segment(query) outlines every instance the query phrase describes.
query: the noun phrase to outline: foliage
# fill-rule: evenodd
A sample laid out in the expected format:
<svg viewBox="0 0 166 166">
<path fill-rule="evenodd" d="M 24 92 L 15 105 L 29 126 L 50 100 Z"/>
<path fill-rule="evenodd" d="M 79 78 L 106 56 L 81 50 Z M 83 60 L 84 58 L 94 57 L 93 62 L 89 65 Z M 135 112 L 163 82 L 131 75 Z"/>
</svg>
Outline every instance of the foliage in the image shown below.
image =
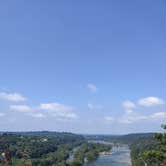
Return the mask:
<svg viewBox="0 0 166 166">
<path fill-rule="evenodd" d="M 110 145 L 106 145 L 97 143 L 84 143 L 84 145 L 83 143 L 75 153 L 74 155 L 74 159 L 72 163 L 71 164 L 72 166 L 79 165 L 81 162 L 81 166 L 85 161 L 89 163 L 93 161 L 99 156 L 100 152 L 109 151 L 111 150 L 111 146 Z"/>
<path fill-rule="evenodd" d="M 6 164 L 16 166 L 20 165 L 24 165 L 31 166 L 29 165 L 40 166 L 50 166 L 54 165 L 59 166 L 67 166 L 66 161 L 69 156 L 70 152 L 74 147 L 78 146 L 84 142 L 85 142 L 84 138 L 82 136 L 69 133 L 44 132 L 30 132 L 28 133 L 2 133 L 0 136 L 0 165 L 4 165 Z M 1 154 L 5 154 L 5 158 L 1 155 Z"/>
<path fill-rule="evenodd" d="M 166 164 L 166 134 L 164 133 L 158 133 L 156 134 L 153 135 L 155 136 L 144 139 L 139 139 L 135 142 L 130 145 L 131 149 L 132 165 L 135 166 L 140 166 L 144 165 L 151 166 L 165 166 Z M 164 124 L 163 128 L 166 129 L 166 127 Z"/>
<path fill-rule="evenodd" d="M 93 161 L 98 157 L 100 152 L 110 150 L 111 147 L 106 145 L 94 143 L 89 143 L 85 140 L 83 136 L 73 134 L 69 133 L 45 132 L 27 132 L 29 133 L 23 132 L 25 133 L 2 133 L 0 136 L 0 166 L 8 165 L 15 166 L 24 166 L 22 165 L 29 166 L 82 166 L 85 160 L 85 159 L 89 162 Z M 70 156 L 73 152 L 73 160 L 69 161 Z M 75 151 L 72 149 L 76 149 Z"/>
<path fill-rule="evenodd" d="M 156 139 L 158 143 L 158 145 L 156 149 L 145 151 L 143 154 L 144 159 L 147 163 L 148 165 L 157 164 L 159 166 L 165 166 L 166 164 L 166 133 L 157 133 L 155 136 Z M 161 126 L 165 129 L 166 129 L 166 125 Z"/>
</svg>

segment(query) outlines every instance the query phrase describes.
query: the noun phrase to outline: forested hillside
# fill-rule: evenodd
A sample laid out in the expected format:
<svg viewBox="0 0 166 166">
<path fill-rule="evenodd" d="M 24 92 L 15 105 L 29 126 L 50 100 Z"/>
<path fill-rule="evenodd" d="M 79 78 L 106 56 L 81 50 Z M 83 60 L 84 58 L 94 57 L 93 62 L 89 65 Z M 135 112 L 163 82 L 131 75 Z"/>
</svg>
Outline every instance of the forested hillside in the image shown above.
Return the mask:
<svg viewBox="0 0 166 166">
<path fill-rule="evenodd" d="M 166 134 L 164 133 L 156 133 L 153 138 L 148 138 L 140 140 L 138 139 L 135 143 L 131 144 L 131 152 L 132 162 L 133 166 L 140 166 L 144 165 L 149 166 L 165 166 L 166 164 Z M 166 126 L 165 125 L 161 126 L 165 129 L 166 129 Z"/>
<path fill-rule="evenodd" d="M 132 166 L 165 166 L 166 164 L 166 134 L 162 133 L 141 133 L 137 134 L 131 134 L 119 136 L 105 135 L 100 135 L 86 136 L 86 139 L 94 140 L 98 140 L 107 141 L 117 144 L 128 144 L 130 148 L 131 152 L 131 156 Z M 166 126 L 164 126 L 162 127 L 166 129 Z"/>
<path fill-rule="evenodd" d="M 111 147 L 107 145 L 98 144 L 93 143 L 89 143 L 85 140 L 83 136 L 69 133 L 45 132 L 25 132 L 23 133 L 1 133 L 0 138 L 0 166 L 4 166 L 4 165 L 8 166 L 12 165 L 13 166 L 51 166 L 82 166 L 85 161 L 90 162 L 94 160 L 98 157 L 100 152 L 107 151 L 111 149 Z"/>
</svg>

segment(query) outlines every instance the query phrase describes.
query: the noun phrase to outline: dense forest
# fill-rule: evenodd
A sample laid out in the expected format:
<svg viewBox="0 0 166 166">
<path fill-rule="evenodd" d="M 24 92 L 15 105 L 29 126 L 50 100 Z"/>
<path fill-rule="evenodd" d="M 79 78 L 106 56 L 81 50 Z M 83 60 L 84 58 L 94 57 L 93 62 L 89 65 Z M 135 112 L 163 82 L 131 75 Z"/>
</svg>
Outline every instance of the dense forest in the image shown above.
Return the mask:
<svg viewBox="0 0 166 166">
<path fill-rule="evenodd" d="M 109 144 L 98 143 L 101 141 L 106 141 L 118 145 L 122 144 L 126 144 L 130 147 L 131 153 L 132 166 L 166 166 L 166 134 L 164 133 L 131 134 L 122 136 L 102 135 L 78 135 L 70 133 L 65 133 L 49 132 L 46 131 L 42 132 L 32 132 L 0 133 L 0 166 L 24 166 L 22 165 L 29 166 L 82 166 L 86 162 L 91 162 L 97 159 L 101 152 L 111 151 L 112 146 Z M 161 126 L 166 129 L 165 125 Z"/>
<path fill-rule="evenodd" d="M 27 165 L 28 166 L 81 166 L 85 162 L 91 162 L 98 157 L 100 152 L 111 150 L 111 146 L 95 143 L 89 143 L 85 140 L 83 136 L 73 134 L 69 133 L 44 132 L 29 132 L 27 133 L 1 133 L 0 138 L 0 165 L 2 166 L 6 165 L 19 166 Z"/>
<path fill-rule="evenodd" d="M 138 134 L 131 134 L 119 136 L 120 135 L 86 135 L 85 138 L 91 140 L 98 140 L 107 141 L 111 142 L 115 144 L 128 144 L 129 148 L 130 146 L 131 154 L 130 152 L 131 156 L 132 166 L 166 166 L 166 134 L 164 133 L 140 133 Z M 166 126 L 165 125 L 161 126 L 165 129 L 166 129 Z"/>
<path fill-rule="evenodd" d="M 164 133 L 157 133 L 152 137 L 147 137 L 143 139 L 139 139 L 134 142 L 130 145 L 131 149 L 132 165 L 135 166 L 143 166 L 141 165 L 150 166 L 165 166 L 166 164 L 166 134 Z M 161 126 L 165 129 L 166 129 L 166 125 Z"/>
</svg>

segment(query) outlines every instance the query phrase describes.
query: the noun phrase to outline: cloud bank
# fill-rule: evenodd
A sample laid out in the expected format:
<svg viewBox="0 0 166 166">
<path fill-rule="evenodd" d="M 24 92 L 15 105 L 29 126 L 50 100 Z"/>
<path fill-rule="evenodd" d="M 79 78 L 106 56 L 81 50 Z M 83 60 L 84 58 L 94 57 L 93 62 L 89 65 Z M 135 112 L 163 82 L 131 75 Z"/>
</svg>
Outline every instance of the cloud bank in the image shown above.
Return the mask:
<svg viewBox="0 0 166 166">
<path fill-rule="evenodd" d="M 25 97 L 18 93 L 9 93 L 1 92 L 0 95 L 0 99 L 6 100 L 14 102 L 22 102 L 27 100 Z"/>
</svg>

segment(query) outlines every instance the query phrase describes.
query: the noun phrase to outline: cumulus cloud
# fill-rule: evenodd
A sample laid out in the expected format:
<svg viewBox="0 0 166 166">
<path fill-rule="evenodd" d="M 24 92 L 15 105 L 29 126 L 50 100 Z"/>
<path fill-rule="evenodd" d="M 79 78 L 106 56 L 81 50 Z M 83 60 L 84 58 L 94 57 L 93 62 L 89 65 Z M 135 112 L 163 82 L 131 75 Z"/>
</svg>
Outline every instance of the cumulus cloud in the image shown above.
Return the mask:
<svg viewBox="0 0 166 166">
<path fill-rule="evenodd" d="M 10 110 L 12 110 L 20 112 L 28 112 L 32 111 L 32 108 L 30 106 L 26 105 L 10 105 Z"/>
<path fill-rule="evenodd" d="M 31 117 L 38 118 L 45 118 L 46 116 L 44 114 L 40 113 L 34 113 L 29 115 L 33 116 Z"/>
<path fill-rule="evenodd" d="M 16 111 L 20 113 L 24 113 L 24 115 L 33 116 L 31 117 L 38 118 L 43 118 L 47 116 L 42 113 L 38 111 L 40 110 L 38 110 L 33 108 L 27 105 L 10 105 L 10 110 Z"/>
<path fill-rule="evenodd" d="M 74 112 L 74 111 L 73 107 L 68 106 L 58 103 L 43 103 L 36 107 L 32 107 L 27 105 L 11 105 L 9 106 L 10 110 L 16 111 L 22 113 L 24 113 L 26 115 L 31 116 L 35 118 L 43 118 L 49 116 L 56 117 L 58 119 L 62 119 L 60 120 L 67 119 L 76 119 L 78 117 Z"/>
<path fill-rule="evenodd" d="M 88 88 L 90 92 L 94 93 L 97 92 L 97 88 L 96 85 L 95 85 L 91 83 L 90 82 L 87 86 L 87 88 Z"/>
<path fill-rule="evenodd" d="M 114 121 L 118 123 L 125 124 L 129 124 L 141 122 L 151 122 L 156 121 L 160 123 L 162 123 L 162 121 L 166 119 L 166 112 L 157 112 L 150 114 L 147 115 L 147 112 L 145 115 L 141 110 L 140 113 L 138 109 L 139 109 L 138 105 L 146 107 L 150 107 L 160 105 L 165 104 L 163 99 L 155 97 L 146 97 L 148 98 L 143 98 L 137 101 L 138 102 L 133 102 L 129 100 L 127 100 L 122 103 L 122 107 L 124 108 L 125 112 L 121 115 L 118 117 L 113 118 Z M 110 121 L 108 120 L 112 121 L 112 117 L 107 116 L 106 118 L 105 116 L 105 120 Z M 93 108 L 93 105 L 88 105 L 92 108 Z M 137 111 L 136 109 L 137 107 Z M 136 103 L 138 104 L 135 104 Z"/>
<path fill-rule="evenodd" d="M 45 104 L 40 104 L 39 108 L 40 110 L 44 110 L 48 112 L 51 115 L 60 119 L 76 119 L 77 117 L 77 115 L 73 112 L 74 110 L 72 107 L 68 106 L 58 103 L 43 103 Z"/>
<path fill-rule="evenodd" d="M 123 102 L 122 105 L 126 112 L 130 113 L 134 111 L 132 110 L 136 108 L 136 107 L 134 103 L 128 100 L 127 100 Z"/>
<path fill-rule="evenodd" d="M 100 105 L 88 104 L 88 109 L 91 110 L 97 110 L 102 109 L 102 106 Z"/>
<path fill-rule="evenodd" d="M 138 99 L 138 104 L 145 107 L 150 107 L 164 104 L 164 100 L 157 97 L 146 97 L 148 98 L 143 98 L 139 100 Z"/>
<path fill-rule="evenodd" d="M 159 120 L 159 117 L 164 116 L 164 114 L 160 112 L 161 113 L 157 113 L 150 115 L 141 115 L 140 111 L 139 113 L 133 110 L 138 106 L 135 103 L 129 100 L 127 100 L 123 102 L 122 105 L 125 110 L 125 113 L 119 118 L 116 120 L 120 123 L 123 123 L 128 124 L 133 123 L 144 120 L 153 120 L 157 118 L 157 116 Z M 149 97 L 145 98 L 139 99 L 136 103 L 141 106 L 148 107 L 150 107 L 164 104 L 164 100 L 161 99 L 157 97 Z"/>
<path fill-rule="evenodd" d="M 127 124 L 131 124 L 136 122 L 143 121 L 143 120 L 146 121 L 157 121 L 161 123 L 161 121 L 166 119 L 166 113 L 164 112 L 158 112 L 148 115 L 142 115 L 136 112 L 132 112 L 130 113 L 126 113 L 119 118 L 118 121 L 120 123 Z"/>
<path fill-rule="evenodd" d="M 140 121 L 145 120 L 148 118 L 146 116 L 135 113 L 127 113 L 129 114 L 124 114 L 123 116 L 118 119 L 118 121 L 119 123 L 128 124 L 134 123 Z"/>
<path fill-rule="evenodd" d="M 165 120 L 166 118 L 166 113 L 164 112 L 158 112 L 156 113 L 155 113 L 151 115 L 150 114 L 150 118 L 154 119 L 155 120 Z"/>
<path fill-rule="evenodd" d="M 52 111 L 54 112 L 58 111 L 57 112 L 61 111 L 59 112 L 72 111 L 73 111 L 73 108 L 71 106 L 67 106 L 59 103 L 54 103 L 56 102 L 52 103 L 46 103 L 40 104 L 39 109 Z"/>
<path fill-rule="evenodd" d="M 14 102 L 21 102 L 26 101 L 26 98 L 20 94 L 18 93 L 9 93 L 1 92 L 0 95 L 0 99 L 2 99 Z"/>
</svg>

